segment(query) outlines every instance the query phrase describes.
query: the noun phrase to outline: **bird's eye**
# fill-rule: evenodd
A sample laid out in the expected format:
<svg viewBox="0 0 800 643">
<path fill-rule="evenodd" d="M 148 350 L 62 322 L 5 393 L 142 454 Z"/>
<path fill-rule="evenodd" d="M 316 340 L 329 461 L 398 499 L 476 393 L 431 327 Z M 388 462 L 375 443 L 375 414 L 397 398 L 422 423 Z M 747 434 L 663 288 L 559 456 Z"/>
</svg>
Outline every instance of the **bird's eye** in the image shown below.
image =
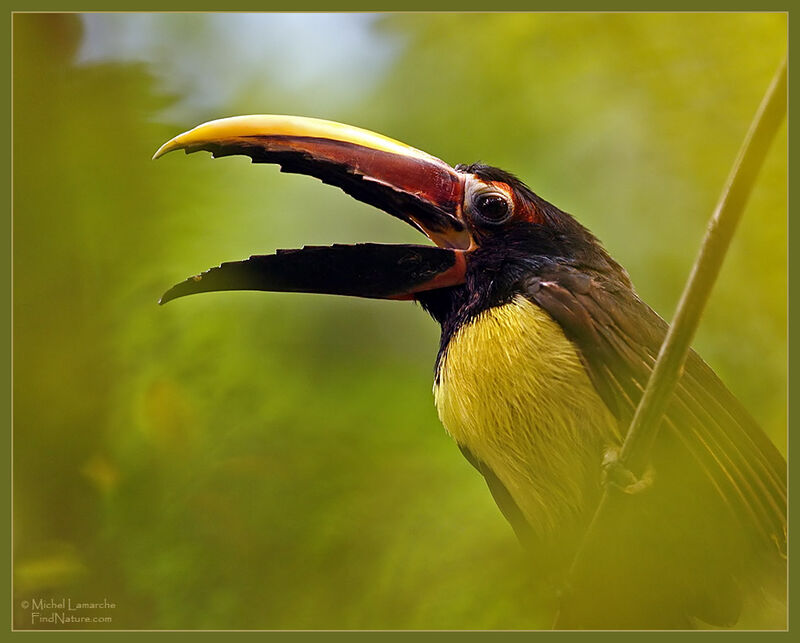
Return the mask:
<svg viewBox="0 0 800 643">
<path fill-rule="evenodd" d="M 480 219 L 489 224 L 499 224 L 505 222 L 512 214 L 510 203 L 505 197 L 495 193 L 481 194 L 475 199 L 474 206 L 476 212 Z"/>
</svg>

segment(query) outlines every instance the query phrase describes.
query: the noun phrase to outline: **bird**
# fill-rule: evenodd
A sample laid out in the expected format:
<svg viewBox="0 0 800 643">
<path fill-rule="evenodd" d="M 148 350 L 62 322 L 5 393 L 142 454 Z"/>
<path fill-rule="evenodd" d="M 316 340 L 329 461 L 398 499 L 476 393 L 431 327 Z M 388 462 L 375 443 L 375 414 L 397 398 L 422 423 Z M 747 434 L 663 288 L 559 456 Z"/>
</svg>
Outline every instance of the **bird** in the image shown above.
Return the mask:
<svg viewBox="0 0 800 643">
<path fill-rule="evenodd" d="M 302 247 L 226 262 L 167 289 L 159 304 L 196 293 L 235 290 L 317 293 L 417 302 L 442 328 L 434 372 L 434 400 L 441 422 L 467 460 L 482 475 L 494 500 L 521 543 L 532 573 L 555 599 L 556 627 L 567 629 L 681 629 L 727 627 L 785 628 L 787 462 L 762 429 L 706 363 L 691 350 L 664 417 L 645 472 L 627 472 L 637 483 L 615 485 L 624 495 L 586 544 L 583 538 L 609 479 L 603 459 L 622 443 L 669 326 L 638 296 L 626 271 L 576 218 L 545 200 L 510 172 L 482 163 L 451 165 L 425 152 L 369 130 L 311 117 L 249 114 L 210 121 L 174 137 L 159 148 L 153 159 L 175 150 L 211 152 L 213 156 L 246 155 L 255 163 L 275 163 L 284 171 L 312 176 L 415 227 L 434 245 L 361 244 Z M 583 541 L 585 566 L 570 576 L 571 563 Z"/>
</svg>

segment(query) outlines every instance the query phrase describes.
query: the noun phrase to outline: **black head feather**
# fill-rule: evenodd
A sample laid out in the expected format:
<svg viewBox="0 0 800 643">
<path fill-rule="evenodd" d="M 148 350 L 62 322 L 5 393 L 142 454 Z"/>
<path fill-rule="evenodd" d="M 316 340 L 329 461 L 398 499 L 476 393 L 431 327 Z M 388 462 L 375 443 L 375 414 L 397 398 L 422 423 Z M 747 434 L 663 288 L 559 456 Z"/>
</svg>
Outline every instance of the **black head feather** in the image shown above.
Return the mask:
<svg viewBox="0 0 800 643">
<path fill-rule="evenodd" d="M 481 180 L 501 182 L 512 188 L 517 203 L 525 203 L 537 211 L 541 223 L 516 222 L 498 227 L 482 237 L 478 248 L 469 253 L 465 284 L 418 294 L 418 302 L 442 325 L 441 355 L 453 333 L 461 326 L 485 310 L 508 303 L 517 295 L 525 292 L 531 278 L 547 273 L 557 264 L 569 266 L 590 276 L 594 274 L 606 280 L 613 280 L 623 287 L 633 289 L 626 271 L 605 251 L 597 238 L 573 217 L 537 195 L 512 173 L 477 162 L 476 164 L 455 166 L 457 171 L 476 175 Z"/>
</svg>

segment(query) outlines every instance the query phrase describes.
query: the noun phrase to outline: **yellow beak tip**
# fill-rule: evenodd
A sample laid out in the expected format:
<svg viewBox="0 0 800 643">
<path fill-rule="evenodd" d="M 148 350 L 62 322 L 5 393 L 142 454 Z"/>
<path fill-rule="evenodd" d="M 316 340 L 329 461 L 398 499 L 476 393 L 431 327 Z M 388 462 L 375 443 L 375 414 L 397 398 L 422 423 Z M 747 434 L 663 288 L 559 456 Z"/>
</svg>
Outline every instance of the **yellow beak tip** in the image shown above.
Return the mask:
<svg viewBox="0 0 800 643">
<path fill-rule="evenodd" d="M 180 146 L 176 141 L 176 139 L 171 139 L 171 140 L 162 145 L 155 153 L 152 158 L 153 161 L 163 156 L 169 152 L 179 148 Z"/>
</svg>

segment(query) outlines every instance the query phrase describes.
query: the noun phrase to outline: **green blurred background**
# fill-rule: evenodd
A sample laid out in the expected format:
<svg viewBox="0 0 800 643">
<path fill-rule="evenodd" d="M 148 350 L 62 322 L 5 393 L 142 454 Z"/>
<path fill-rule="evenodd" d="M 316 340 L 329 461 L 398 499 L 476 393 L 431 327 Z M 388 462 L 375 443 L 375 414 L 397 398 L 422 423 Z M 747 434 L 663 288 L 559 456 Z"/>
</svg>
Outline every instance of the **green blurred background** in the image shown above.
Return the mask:
<svg viewBox="0 0 800 643">
<path fill-rule="evenodd" d="M 288 175 L 240 157 L 213 161 L 207 154 L 149 159 L 161 142 L 207 119 L 246 113 L 290 113 L 331 119 L 371 129 L 423 149 L 451 163 L 485 161 L 515 172 L 538 193 L 579 217 L 627 268 L 644 300 L 670 318 L 707 220 L 755 109 L 787 45 L 785 14 L 261 14 L 109 14 L 77 15 L 17 14 L 13 17 L 14 129 L 14 601 L 16 627 L 32 626 L 21 600 L 52 597 L 114 601 L 112 628 L 547 628 L 551 618 L 523 564 L 521 551 L 482 482 L 439 425 L 430 390 L 439 329 L 416 305 L 319 296 L 240 293 L 197 296 L 161 308 L 155 304 L 166 287 L 213 265 L 282 247 L 357 241 L 420 242 L 414 230 L 310 178 Z M 784 125 L 769 155 L 694 345 L 786 452 L 786 138 Z"/>
</svg>

